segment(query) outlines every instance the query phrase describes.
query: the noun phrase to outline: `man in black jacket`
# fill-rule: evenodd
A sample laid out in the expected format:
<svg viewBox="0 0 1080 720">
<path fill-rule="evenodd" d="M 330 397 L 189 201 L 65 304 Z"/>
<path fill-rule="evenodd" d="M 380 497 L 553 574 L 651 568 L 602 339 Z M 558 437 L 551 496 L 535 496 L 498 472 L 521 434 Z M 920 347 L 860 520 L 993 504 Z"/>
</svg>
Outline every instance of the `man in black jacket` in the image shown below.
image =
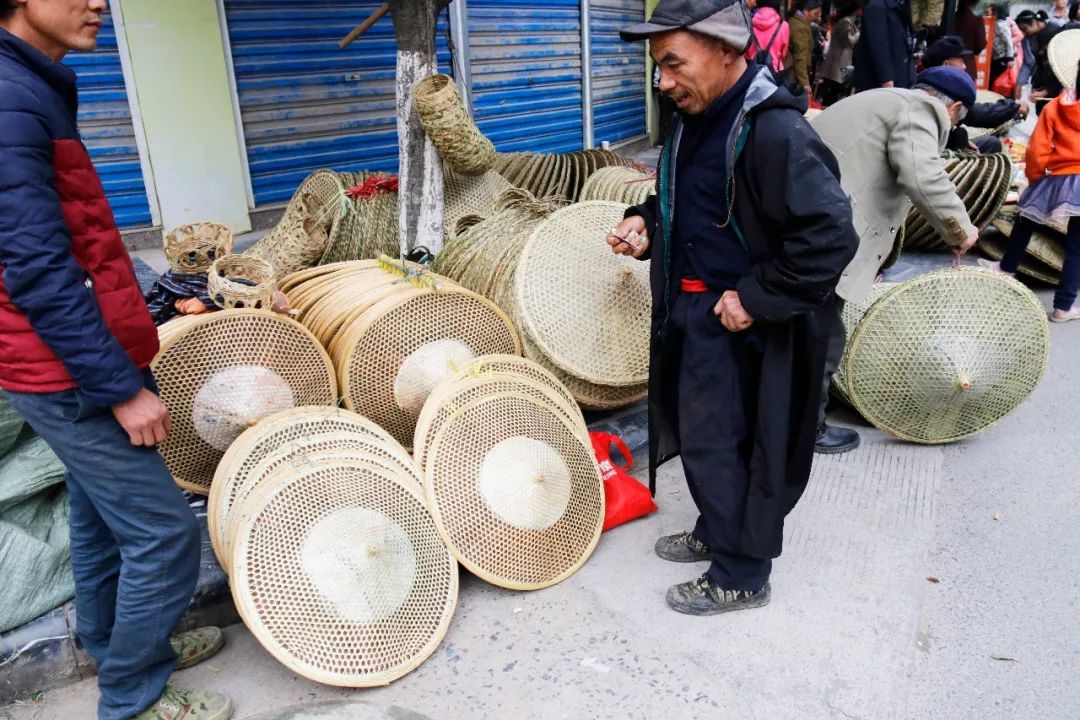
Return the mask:
<svg viewBox="0 0 1080 720">
<path fill-rule="evenodd" d="M 680 116 L 661 157 L 656 195 L 636 208 L 606 237 L 614 252 L 652 260 L 653 324 L 650 381 L 650 471 L 681 452 L 688 485 L 700 513 L 694 530 L 659 539 L 655 550 L 662 558 L 679 562 L 710 561 L 709 570 L 701 578 L 670 587 L 666 602 L 678 612 L 703 615 L 761 606 L 769 601 L 771 560 L 781 553 L 784 518 L 798 500 L 809 478 L 829 329 L 838 318 L 834 287 L 857 246 L 848 199 L 839 186 L 837 162 L 803 118 L 808 98 L 777 86 L 767 68 L 747 63 L 744 56 L 750 37 L 750 15 L 740 0 L 661 0 L 650 21 L 623 30 L 623 39 L 650 39 L 650 51 L 661 70 L 660 90 L 674 100 Z"/>
<path fill-rule="evenodd" d="M 914 34 L 912 26 L 910 0 L 868 0 L 864 8 L 862 34 L 855 53 L 853 82 L 857 92 L 880 87 L 910 88 L 914 84 L 915 68 L 913 57 Z"/>
</svg>

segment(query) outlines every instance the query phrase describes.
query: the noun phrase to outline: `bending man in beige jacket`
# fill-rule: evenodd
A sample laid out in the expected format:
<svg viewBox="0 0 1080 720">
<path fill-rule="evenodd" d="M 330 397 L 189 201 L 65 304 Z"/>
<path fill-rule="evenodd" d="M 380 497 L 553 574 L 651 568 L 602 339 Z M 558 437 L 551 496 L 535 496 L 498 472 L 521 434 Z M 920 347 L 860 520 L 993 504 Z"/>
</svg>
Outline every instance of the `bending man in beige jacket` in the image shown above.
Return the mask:
<svg viewBox="0 0 1080 720">
<path fill-rule="evenodd" d="M 975 85 L 964 71 L 949 67 L 935 67 L 920 74 L 914 89 L 873 89 L 842 100 L 818 115 L 811 124 L 839 160 L 842 187 L 851 199 L 854 226 L 860 242 L 856 256 L 843 273 L 836 292 L 842 301 L 860 301 L 868 294 L 913 203 L 938 232 L 959 254 L 968 251 L 979 237 L 945 169 L 944 152 L 950 129 L 961 121 L 975 100 Z M 860 443 L 855 430 L 826 426 L 824 404 L 820 417 L 817 452 L 836 453 L 851 451 Z M 837 327 L 830 342 L 825 381 L 826 391 L 842 356 L 846 338 L 843 327 Z"/>
</svg>

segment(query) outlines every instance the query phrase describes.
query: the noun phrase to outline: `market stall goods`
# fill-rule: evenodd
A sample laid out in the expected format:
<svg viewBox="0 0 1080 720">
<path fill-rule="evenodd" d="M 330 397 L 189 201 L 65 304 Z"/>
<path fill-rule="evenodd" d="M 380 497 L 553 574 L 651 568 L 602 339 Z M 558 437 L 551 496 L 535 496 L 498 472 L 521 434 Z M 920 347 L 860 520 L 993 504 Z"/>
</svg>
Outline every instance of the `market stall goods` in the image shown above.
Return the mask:
<svg viewBox="0 0 1080 720">
<path fill-rule="evenodd" d="M 875 302 L 898 285 L 898 283 L 882 282 L 874 285 L 865 298 L 857 302 L 848 301 L 844 305 L 842 313 L 842 319 L 846 334 L 845 351 L 850 345 L 851 337 L 868 310 Z M 846 388 L 844 364 L 842 360 L 833 376 L 831 389 L 835 395 L 850 405 L 851 401 Z"/>
<path fill-rule="evenodd" d="M 972 224 L 981 231 L 990 225 L 1005 202 L 1012 180 L 1012 166 L 1007 154 L 980 155 L 972 153 L 959 153 L 946 162 L 946 169 L 964 204 Z M 917 208 L 912 207 L 904 223 L 904 248 L 911 250 L 949 250 L 949 246 Z"/>
<path fill-rule="evenodd" d="M 209 297 L 218 306 L 225 309 L 246 309 L 267 310 L 272 309 L 277 291 L 274 269 L 267 261 L 255 257 L 243 255 L 228 255 L 215 260 L 209 271 L 207 284 Z"/>
<path fill-rule="evenodd" d="M 344 687 L 367 687 L 387 684 L 415 669 L 435 651 L 448 629 L 457 602 L 458 568 L 434 525 L 422 493 L 413 480 L 397 470 L 362 458 L 330 453 L 280 465 L 231 511 L 237 518 L 230 580 L 234 602 L 246 626 L 267 650 L 292 671 L 317 682 Z"/>
<path fill-rule="evenodd" d="M 417 83 L 413 93 L 414 105 L 422 126 L 447 167 L 456 172 L 468 175 L 478 175 L 492 168 L 496 153 L 493 144 L 480 132 L 464 107 L 452 78 L 443 74 L 434 74 Z"/>
<path fill-rule="evenodd" d="M 1032 292 L 1011 278 L 980 269 L 949 269 L 928 273 L 886 291 L 870 306 L 852 334 L 843 360 L 843 385 L 854 407 L 876 427 L 903 440 L 931 444 L 951 442 L 980 433 L 1014 411 L 1036 388 L 1048 364 L 1049 334 L 1045 311 Z"/>
<path fill-rule="evenodd" d="M 573 202 L 579 199 L 586 181 L 600 169 L 615 166 L 628 166 L 636 164 L 633 160 L 610 151 L 601 149 L 591 149 L 562 154 L 501 153 L 496 156 L 494 168 L 515 187 L 523 189 L 538 198 L 558 197 Z"/>
<path fill-rule="evenodd" d="M 183 225 L 174 229 L 167 234 L 164 243 L 164 251 L 171 270 L 183 274 L 198 274 L 207 272 L 215 260 L 232 252 L 234 241 L 234 235 L 228 227 L 220 223 L 204 221 Z"/>
<path fill-rule="evenodd" d="M 327 266 L 283 281 L 299 318 L 327 348 L 334 364 L 345 406 L 375 421 L 405 446 L 411 443 L 415 424 L 428 394 L 441 379 L 480 355 L 495 353 L 521 354 L 521 341 L 509 317 L 490 301 L 450 280 L 413 264 L 384 258 L 378 261 L 359 261 Z"/>
<path fill-rule="evenodd" d="M 168 438 L 158 448 L 178 484 L 185 489 L 206 494 L 219 461 L 232 442 L 245 430 L 267 416 L 296 406 L 337 404 L 338 390 L 331 360 L 316 338 L 297 321 L 267 311 L 244 309 L 181 317 L 159 327 L 161 348 L 152 365 L 163 402 L 170 408 L 172 428 Z"/>
<path fill-rule="evenodd" d="M 656 175 L 642 168 L 634 167 L 615 166 L 601 169 L 587 179 L 579 197 L 582 201 L 599 200 L 622 203 L 628 205 L 638 205 L 643 203 L 649 195 L 655 194 Z"/>
<path fill-rule="evenodd" d="M 208 497 L 207 510 L 209 536 L 219 562 L 228 574 L 231 564 L 232 534 L 227 530 L 232 509 L 260 484 L 267 475 L 286 462 L 296 462 L 315 454 L 338 451 L 397 469 L 402 478 L 412 478 L 417 488 L 421 487 L 421 480 L 412 458 L 386 431 L 362 416 L 340 408 L 325 406 L 306 406 L 283 411 L 267 417 L 242 433 L 230 446 L 223 456 L 215 472 Z"/>
<path fill-rule="evenodd" d="M 603 485 L 591 447 L 579 424 L 569 419 L 562 399 L 532 381 L 506 382 L 491 380 L 470 396 L 450 413 L 438 413 L 439 400 L 434 395 L 431 401 L 437 424 L 426 433 L 424 480 L 430 510 L 441 536 L 462 565 L 486 581 L 509 589 L 532 590 L 554 585 L 572 575 L 587 561 L 599 539 L 604 517 Z"/>
</svg>

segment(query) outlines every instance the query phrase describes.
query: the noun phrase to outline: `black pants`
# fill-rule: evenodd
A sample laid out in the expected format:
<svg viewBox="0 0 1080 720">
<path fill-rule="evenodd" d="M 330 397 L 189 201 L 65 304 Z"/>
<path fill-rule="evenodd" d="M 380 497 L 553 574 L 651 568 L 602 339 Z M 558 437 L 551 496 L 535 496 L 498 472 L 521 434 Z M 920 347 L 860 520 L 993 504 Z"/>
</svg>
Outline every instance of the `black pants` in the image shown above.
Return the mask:
<svg viewBox="0 0 1080 720">
<path fill-rule="evenodd" d="M 1071 309 L 1080 290 L 1080 217 L 1074 217 L 1069 220 L 1068 229 L 1064 242 L 1065 256 L 1059 284 L 1054 296 L 1053 307 L 1058 310 L 1065 311 Z M 1024 257 L 1033 232 L 1041 226 L 1026 217 L 1020 216 L 1016 218 L 1007 248 L 1000 262 L 1001 269 L 1015 273 Z"/>
<path fill-rule="evenodd" d="M 837 296 L 837 309 L 834 322 L 829 337 L 822 391 L 819 412 L 819 429 L 826 423 L 826 411 L 829 398 L 832 378 L 838 369 L 843 356 L 847 340 L 845 327 L 841 318 L 844 307 L 844 301 Z"/>
<path fill-rule="evenodd" d="M 682 459 L 690 492 L 700 513 L 693 533 L 696 538 L 709 546 L 711 555 L 710 578 L 724 589 L 757 591 L 766 583 L 771 570 L 771 561 L 748 557 L 738 551 L 750 479 L 748 469 L 753 444 L 761 361 L 760 341 L 753 330 L 731 334 L 712 311 L 719 297 L 715 292 L 701 293 L 680 293 L 673 304 L 671 322 L 675 340 L 682 343 L 678 380 L 678 425 Z"/>
</svg>

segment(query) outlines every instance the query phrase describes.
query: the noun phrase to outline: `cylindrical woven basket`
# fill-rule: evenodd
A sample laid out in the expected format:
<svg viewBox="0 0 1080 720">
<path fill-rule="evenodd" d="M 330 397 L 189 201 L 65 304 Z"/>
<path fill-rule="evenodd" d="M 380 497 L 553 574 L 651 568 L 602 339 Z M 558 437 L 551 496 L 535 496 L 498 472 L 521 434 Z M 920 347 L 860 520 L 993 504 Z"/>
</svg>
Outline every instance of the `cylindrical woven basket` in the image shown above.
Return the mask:
<svg viewBox="0 0 1080 720">
<path fill-rule="evenodd" d="M 266 261 L 255 257 L 242 255 L 229 255 L 215 261 L 211 267 L 208 277 L 208 292 L 212 300 L 220 307 L 226 309 L 243 309 L 268 310 L 272 308 L 274 296 L 277 291 L 273 267 Z"/>
<path fill-rule="evenodd" d="M 1045 310 L 1031 291 L 1011 278 L 982 269 L 943 269 L 917 277 L 888 291 L 870 307 L 853 333 L 844 358 L 844 383 L 854 407 L 876 427 L 901 439 L 926 444 L 946 443 L 975 435 L 1001 420 L 1027 399 L 1042 378 L 1049 356 L 1049 332 Z"/>
<path fill-rule="evenodd" d="M 468 175 L 478 175 L 492 168 L 495 158 L 494 145 L 482 134 L 464 108 L 452 78 L 441 73 L 427 77 L 418 83 L 413 92 L 414 104 L 422 125 L 446 165 L 453 171 Z"/>
<path fill-rule="evenodd" d="M 164 252 L 172 270 L 179 273 L 190 274 L 200 274 L 208 272 L 213 262 L 232 253 L 234 235 L 228 227 L 219 223 L 205 221 L 183 225 L 174 229 L 167 234 L 164 243 Z"/>
</svg>

